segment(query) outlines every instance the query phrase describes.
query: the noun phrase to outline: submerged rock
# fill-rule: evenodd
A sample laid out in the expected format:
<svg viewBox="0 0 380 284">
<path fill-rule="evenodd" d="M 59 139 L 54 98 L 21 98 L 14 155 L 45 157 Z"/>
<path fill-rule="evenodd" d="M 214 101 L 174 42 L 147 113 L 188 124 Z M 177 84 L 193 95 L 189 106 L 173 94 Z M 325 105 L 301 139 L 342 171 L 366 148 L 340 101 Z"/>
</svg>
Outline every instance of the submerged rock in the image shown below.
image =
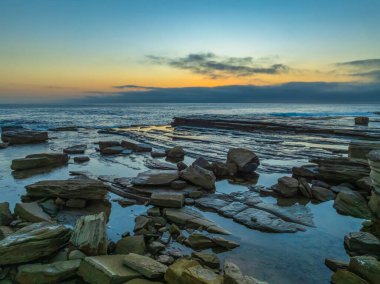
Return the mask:
<svg viewBox="0 0 380 284">
<path fill-rule="evenodd" d="M 62 281 L 75 277 L 81 262 L 80 260 L 69 260 L 67 261 L 60 261 L 52 263 L 46 264 L 29 264 L 23 265 L 18 267 L 18 271 L 16 277 L 17 283 L 24 284 L 41 284 L 62 283 Z"/>
<path fill-rule="evenodd" d="M 185 169 L 180 172 L 180 176 L 181 178 L 201 187 L 208 190 L 211 190 L 215 188 L 215 184 L 216 178 L 213 172 L 200 167 L 196 165 L 191 165 Z"/>
<path fill-rule="evenodd" d="M 42 257 L 49 256 L 60 249 L 67 244 L 70 237 L 70 230 L 67 228 L 61 225 L 46 223 L 35 223 L 20 229 L 16 232 L 4 239 L 0 241 L 0 265 L 23 263 L 36 260 Z"/>
<path fill-rule="evenodd" d="M 33 169 L 47 167 L 55 167 L 67 164 L 69 158 L 67 154 L 55 153 L 43 153 L 37 154 L 28 155 L 24 158 L 12 160 L 11 169 L 16 171 Z"/>
<path fill-rule="evenodd" d="M 98 255 L 107 254 L 107 237 L 106 218 L 103 212 L 97 215 L 90 215 L 81 217 L 77 222 L 74 228 L 70 241 L 75 247 L 82 251 L 87 255 Z"/>
<path fill-rule="evenodd" d="M 366 219 L 370 219 L 372 215 L 365 199 L 358 192 L 352 191 L 342 191 L 338 193 L 338 194 L 334 202 L 334 207 L 340 214 L 353 216 L 354 217 Z"/>
<path fill-rule="evenodd" d="M 110 284 L 123 283 L 130 280 L 143 277 L 142 275 L 136 271 L 129 268 L 123 265 L 123 261 L 126 255 L 104 255 L 102 256 L 97 256 L 87 257 L 82 261 L 78 271 L 78 275 L 82 277 L 85 282 L 92 284 Z"/>
<path fill-rule="evenodd" d="M 154 193 L 151 195 L 150 204 L 160 207 L 180 208 L 183 207 L 184 203 L 184 195 L 181 193 L 166 192 L 168 193 L 162 192 L 158 192 L 160 193 Z"/>
<path fill-rule="evenodd" d="M 239 267 L 233 263 L 229 261 L 225 261 L 224 268 L 224 280 L 223 284 L 266 284 L 266 282 L 263 282 L 256 279 L 252 277 L 243 275 L 241 272 Z"/>
<path fill-rule="evenodd" d="M 164 185 L 170 185 L 171 183 L 179 178 L 179 174 L 177 170 L 149 170 L 144 172 L 140 173 L 134 178 L 131 181 L 132 184 L 142 186 L 146 186 L 151 185 L 155 186 Z"/>
<path fill-rule="evenodd" d="M 99 181 L 91 179 L 86 179 L 81 179 L 55 180 L 50 180 L 40 181 L 36 183 L 26 186 L 27 195 L 33 197 L 58 197 L 68 199 L 80 199 L 85 198 L 88 200 L 100 200 L 104 199 L 108 192 L 109 186 L 106 185 Z"/>
<path fill-rule="evenodd" d="M 217 247 L 225 249 L 231 249 L 235 248 L 239 246 L 240 245 L 232 241 L 230 241 L 220 237 L 215 237 L 209 236 L 195 232 L 195 233 L 190 234 L 186 241 L 186 244 L 192 248 L 197 249 L 215 248 Z"/>
<path fill-rule="evenodd" d="M 130 253 L 124 257 L 123 264 L 128 267 L 136 271 L 144 276 L 149 279 L 158 279 L 163 277 L 168 267 L 165 265 L 149 257 L 136 254 L 132 253 Z"/>
<path fill-rule="evenodd" d="M 50 216 L 44 212 L 37 202 L 33 202 L 29 203 L 17 203 L 14 211 L 15 215 L 19 217 L 24 220 L 31 222 L 52 222 L 52 220 Z"/>
<path fill-rule="evenodd" d="M 380 258 L 380 240 L 376 237 L 370 233 L 366 232 L 352 232 L 345 236 L 344 241 L 345 246 L 351 256 L 370 255 L 375 257 Z"/>
<path fill-rule="evenodd" d="M 2 132 L 1 137 L 4 143 L 5 142 L 11 144 L 9 145 L 18 144 L 28 144 L 46 142 L 48 139 L 48 132 L 44 131 L 37 131 L 26 129 L 21 127 L 19 128 L 12 127 L 10 128 L 2 128 Z"/>
<path fill-rule="evenodd" d="M 258 167 L 260 164 L 259 158 L 257 156 L 254 152 L 246 149 L 240 148 L 233 148 L 228 151 L 227 158 L 227 163 L 231 163 L 236 165 L 239 172 L 246 173 L 251 173 L 255 171 Z"/>
<path fill-rule="evenodd" d="M 367 281 L 371 284 L 378 284 L 379 282 L 380 268 L 380 263 L 376 258 L 369 256 L 357 256 L 351 258 L 349 264 L 349 270 L 354 273 L 358 275 L 362 278 Z"/>
</svg>

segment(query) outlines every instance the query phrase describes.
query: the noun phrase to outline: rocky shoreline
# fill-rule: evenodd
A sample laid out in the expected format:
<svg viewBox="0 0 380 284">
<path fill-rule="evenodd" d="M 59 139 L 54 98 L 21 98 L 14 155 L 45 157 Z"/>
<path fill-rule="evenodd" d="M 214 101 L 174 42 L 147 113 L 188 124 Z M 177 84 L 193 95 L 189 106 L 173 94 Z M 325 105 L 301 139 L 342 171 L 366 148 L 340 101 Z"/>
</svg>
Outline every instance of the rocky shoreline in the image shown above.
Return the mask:
<svg viewBox="0 0 380 284">
<path fill-rule="evenodd" d="M 333 272 L 332 283 L 376 283 L 380 276 L 380 147 L 378 143 L 363 141 L 352 141 L 347 149 L 348 157 L 311 157 L 308 165 L 292 167 L 292 176 L 280 176 L 275 184 L 269 187 L 255 184 L 262 166 L 260 154 L 248 149 L 236 147 L 228 150 L 225 157 L 210 159 L 201 156 L 186 163 L 187 148 L 176 145 L 165 148 L 129 138 L 122 140 L 98 140 L 96 145 L 80 144 L 67 146 L 59 152 L 31 154 L 13 159 L 9 171 L 17 178 L 36 177 L 42 173 L 66 166 L 72 161 L 82 167 L 94 159 L 114 160 L 132 155 L 144 157 L 145 171 L 140 171 L 134 176 L 95 175 L 87 171 L 72 171 L 70 179 L 38 179 L 25 187 L 25 193 L 11 212 L 8 202 L 0 203 L 0 283 L 238 283 L 264 283 L 251 276 L 244 275 L 236 264 L 228 260 L 223 261 L 218 257 L 219 253 L 236 249 L 241 245 L 230 238 L 235 234 L 201 213 L 213 212 L 248 229 L 277 234 L 292 233 L 303 234 L 316 226 L 313 212 L 304 204 L 310 202 L 317 204 L 332 201 L 335 209 L 340 214 L 366 220 L 360 232 L 348 232 L 342 241 L 350 258 L 349 263 L 327 258 L 325 263 Z M 116 202 L 123 208 L 130 206 L 146 206 L 146 210 L 131 220 L 134 224 L 133 230 L 123 234 L 120 239 L 113 241 L 109 240 L 107 224 L 111 219 L 112 202 Z M 20 144 L 46 143 L 53 132 L 79 131 L 77 127 L 65 127 L 47 132 L 19 128 L 6 127 L 1 130 L 5 149 Z M 223 193 L 216 191 L 216 182 L 230 180 L 246 186 L 246 190 Z M 269 202 L 268 197 L 290 200 L 287 206 Z M 186 252 L 172 248 L 176 244 L 187 248 Z M 90 155 L 85 154 L 93 146 L 95 151 Z M 118 195 L 110 201 L 110 195 Z M 368 134 L 365 138 L 374 138 Z"/>
</svg>

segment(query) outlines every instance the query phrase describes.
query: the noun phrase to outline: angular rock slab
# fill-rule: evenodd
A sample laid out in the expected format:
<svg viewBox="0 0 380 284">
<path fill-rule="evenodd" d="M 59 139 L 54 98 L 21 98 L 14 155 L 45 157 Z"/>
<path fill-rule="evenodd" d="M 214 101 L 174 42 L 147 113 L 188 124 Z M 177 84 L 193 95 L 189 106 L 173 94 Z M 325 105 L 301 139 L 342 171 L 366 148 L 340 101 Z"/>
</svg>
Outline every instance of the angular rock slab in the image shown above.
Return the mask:
<svg viewBox="0 0 380 284">
<path fill-rule="evenodd" d="M 36 131 L 30 130 L 23 128 L 15 128 L 11 129 L 4 130 L 4 128 L 1 135 L 3 142 L 6 142 L 10 144 L 10 145 L 15 144 L 26 144 L 39 143 L 46 142 L 48 139 L 48 132 L 44 131 Z"/>
<path fill-rule="evenodd" d="M 346 235 L 344 239 L 344 243 L 346 248 L 351 256 L 369 255 L 375 257 L 380 258 L 380 240 L 376 237 L 370 233 L 366 232 L 353 232 Z"/>
<path fill-rule="evenodd" d="M 379 262 L 376 258 L 369 256 L 357 256 L 351 258 L 349 264 L 349 270 L 354 273 L 358 275 L 362 278 L 367 281 L 371 284 L 378 284 L 379 282 L 380 268 L 380 260 Z"/>
<path fill-rule="evenodd" d="M 36 154 L 28 155 L 24 158 L 12 160 L 11 169 L 16 171 L 23 170 L 33 169 L 45 167 L 55 167 L 67 164 L 69 158 L 67 154 L 57 153 L 42 153 L 40 154 Z"/>
<path fill-rule="evenodd" d="M 182 193 L 170 192 L 163 193 L 161 192 L 154 193 L 151 194 L 150 204 L 160 207 L 179 208 L 183 207 L 184 203 L 184 196 Z"/>
<path fill-rule="evenodd" d="M 52 263 L 46 264 L 29 264 L 23 265 L 18 267 L 18 272 L 16 278 L 17 283 L 24 284 L 43 284 L 60 283 L 65 280 L 75 277 L 81 262 L 80 260 L 69 260 L 67 261 L 60 261 Z"/>
<path fill-rule="evenodd" d="M 124 257 L 123 264 L 128 267 L 136 271 L 144 276 L 149 279 L 156 279 L 163 278 L 164 275 L 168 267 L 165 265 L 149 257 L 137 254 L 131 253 Z"/>
<path fill-rule="evenodd" d="M 66 199 L 82 199 L 84 198 L 88 200 L 100 200 L 104 199 L 108 192 L 109 186 L 106 185 L 99 181 L 91 179 L 82 178 L 82 179 L 54 180 L 50 180 L 40 181 L 36 183 L 26 186 L 27 195 L 33 197 L 58 197 Z"/>
<path fill-rule="evenodd" d="M 52 222 L 52 220 L 50 216 L 46 213 L 42 209 L 37 202 L 32 202 L 30 203 L 17 203 L 14 210 L 15 215 L 20 217 L 22 219 L 31 222 Z"/>
<path fill-rule="evenodd" d="M 231 233 L 220 227 L 214 222 L 206 218 L 200 213 L 197 211 L 185 207 L 180 209 L 168 208 L 164 209 L 164 214 L 168 221 L 170 221 L 178 225 L 183 225 L 194 228 L 199 229 L 200 227 L 207 231 L 211 233 L 228 234 Z"/>
<path fill-rule="evenodd" d="M 170 183 L 178 179 L 179 178 L 179 174 L 177 170 L 150 170 L 140 173 L 134 178 L 131 181 L 132 184 L 142 186 L 149 186 L 153 185 L 155 186 L 166 185 L 170 185 Z"/>
<path fill-rule="evenodd" d="M 142 275 L 135 271 L 123 265 L 123 261 L 126 255 L 105 255 L 99 256 L 87 257 L 82 261 L 78 271 L 78 275 L 82 277 L 85 282 L 92 284 L 120 284 L 130 280 L 143 277 Z"/>
<path fill-rule="evenodd" d="M 261 231 L 279 233 L 294 233 L 298 231 L 305 231 L 304 227 L 298 224 L 287 222 L 277 216 L 265 211 L 259 209 L 253 208 L 249 208 L 243 211 L 242 211 L 233 217 L 233 220 L 246 226 L 252 229 L 256 229 Z"/>
<path fill-rule="evenodd" d="M 215 184 L 216 178 L 213 172 L 200 167 L 196 165 L 191 165 L 185 169 L 180 172 L 180 174 L 181 178 L 194 184 L 200 186 L 205 189 L 210 190 L 214 189 L 215 188 Z"/>
<path fill-rule="evenodd" d="M 227 158 L 227 163 L 232 163 L 236 165 L 238 169 L 239 172 L 248 173 L 255 171 L 260 164 L 259 158 L 257 156 L 254 152 L 246 149 L 240 148 L 233 148 L 228 151 Z"/>
<path fill-rule="evenodd" d="M 333 205 L 337 212 L 344 215 L 348 215 L 359 218 L 368 219 L 372 218 L 372 214 L 368 205 L 365 199 L 358 192 L 352 191 L 342 191 L 338 193 Z"/>
<path fill-rule="evenodd" d="M 102 212 L 97 215 L 90 215 L 81 217 L 77 222 L 74 228 L 70 241 L 72 244 L 87 255 L 102 255 L 107 254 L 107 243 L 108 245 L 106 222 L 106 215 Z"/>
<path fill-rule="evenodd" d="M 61 225 L 46 223 L 35 223 L 19 230 L 1 241 L 0 242 L 0 265 L 4 265 L 22 263 L 33 261 L 45 256 L 49 256 L 60 249 L 68 243 L 70 236 L 70 230 L 67 228 Z"/>
<path fill-rule="evenodd" d="M 243 275 L 239 267 L 233 263 L 229 261 L 225 261 L 224 268 L 224 284 L 235 284 L 239 283 L 256 284 L 268 284 L 265 282 L 263 282 L 256 279 L 252 277 Z"/>
</svg>

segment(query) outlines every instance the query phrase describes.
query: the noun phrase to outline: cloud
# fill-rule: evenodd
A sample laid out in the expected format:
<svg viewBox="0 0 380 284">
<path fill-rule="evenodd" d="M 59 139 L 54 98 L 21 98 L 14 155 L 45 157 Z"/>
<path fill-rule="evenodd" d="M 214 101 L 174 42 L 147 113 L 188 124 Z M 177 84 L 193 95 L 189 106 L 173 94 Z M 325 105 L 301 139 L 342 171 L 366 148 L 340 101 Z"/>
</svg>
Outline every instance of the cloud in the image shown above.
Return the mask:
<svg viewBox="0 0 380 284">
<path fill-rule="evenodd" d="M 359 60 L 337 63 L 335 64 L 339 69 L 340 72 L 344 71 L 346 75 L 358 77 L 369 80 L 378 82 L 379 80 L 380 82 L 380 59 L 368 59 L 364 60 Z"/>
<path fill-rule="evenodd" d="M 251 57 L 234 57 L 218 56 L 213 53 L 196 53 L 178 58 L 172 58 L 150 55 L 146 57 L 151 63 L 170 66 L 177 69 L 188 70 L 196 74 L 200 74 L 215 79 L 223 77 L 236 76 L 240 77 L 245 76 L 253 76 L 259 74 L 269 74 L 274 75 L 288 72 L 291 69 L 286 65 L 278 63 L 274 64 L 270 64 L 266 63 L 271 59 L 255 59 Z"/>
<path fill-rule="evenodd" d="M 149 87 L 137 86 L 148 90 L 144 91 L 124 91 L 124 90 L 113 92 L 88 92 L 89 96 L 69 103 L 93 103 L 97 104 L 108 103 L 380 103 L 380 83 L 346 83 L 334 82 L 330 83 L 322 82 L 292 82 L 287 84 L 265 86 L 247 85 L 233 85 L 213 87 L 193 87 L 171 88 L 159 88 L 149 89 Z"/>
</svg>

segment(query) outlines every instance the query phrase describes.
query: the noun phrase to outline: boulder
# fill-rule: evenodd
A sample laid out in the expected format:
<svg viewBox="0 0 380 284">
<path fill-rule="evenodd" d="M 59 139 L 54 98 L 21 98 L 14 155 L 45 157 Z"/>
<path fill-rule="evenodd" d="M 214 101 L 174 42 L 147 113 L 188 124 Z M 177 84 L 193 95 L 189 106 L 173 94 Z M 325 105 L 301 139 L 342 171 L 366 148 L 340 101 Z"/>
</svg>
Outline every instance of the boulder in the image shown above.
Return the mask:
<svg viewBox="0 0 380 284">
<path fill-rule="evenodd" d="M 179 174 L 178 171 L 174 170 L 150 170 L 140 173 L 134 178 L 131 181 L 132 184 L 142 186 L 146 186 L 151 185 L 155 186 L 166 185 L 170 185 L 171 183 L 179 178 Z"/>
<path fill-rule="evenodd" d="M 136 236 L 128 236 L 121 239 L 116 243 L 116 253 L 119 254 L 127 254 L 131 253 L 140 254 L 144 254 L 146 248 L 145 243 L 144 236 L 140 235 Z"/>
<path fill-rule="evenodd" d="M 54 199 L 47 199 L 39 203 L 39 205 L 42 209 L 45 212 L 51 216 L 55 217 L 59 211 L 60 209 L 58 205 L 56 204 Z"/>
<path fill-rule="evenodd" d="M 33 222 L 52 222 L 52 220 L 50 216 L 46 213 L 42 209 L 37 202 L 32 202 L 30 203 L 17 203 L 14 210 L 14 214 L 22 219 L 26 221 Z"/>
<path fill-rule="evenodd" d="M 165 281 L 169 284 L 177 284 L 182 283 L 183 277 L 185 271 L 192 267 L 199 266 L 199 263 L 195 260 L 185 258 L 181 258 L 177 260 L 171 265 L 170 265 L 166 271 L 165 276 Z"/>
<path fill-rule="evenodd" d="M 123 261 L 126 255 L 103 255 L 101 256 L 97 256 L 87 257 L 82 261 L 78 271 L 78 275 L 81 276 L 86 283 L 95 284 L 114 284 L 123 283 L 130 280 L 143 277 L 142 275 L 136 271 L 129 268 L 123 265 Z"/>
<path fill-rule="evenodd" d="M 211 190 L 215 188 L 215 184 L 216 178 L 212 171 L 207 170 L 196 165 L 191 165 L 185 169 L 180 172 L 180 177 L 183 179 L 201 187 L 208 190 Z"/>
<path fill-rule="evenodd" d="M 355 184 L 359 189 L 367 193 L 370 193 L 373 188 L 372 182 L 370 177 L 368 176 L 369 177 L 364 177 L 356 181 Z"/>
<path fill-rule="evenodd" d="M 246 149 L 240 148 L 233 148 L 228 151 L 227 158 L 227 163 L 231 163 L 236 165 L 239 172 L 246 173 L 251 173 L 255 171 L 260 164 L 259 158 L 257 156 L 254 152 Z"/>
<path fill-rule="evenodd" d="M 342 191 L 338 193 L 338 194 L 334 202 L 334 207 L 340 214 L 353 216 L 354 217 L 366 219 L 370 219 L 372 215 L 365 199 L 358 192 L 352 191 Z"/>
<path fill-rule="evenodd" d="M 10 224 L 13 220 L 13 217 L 10 211 L 9 207 L 9 203 L 7 202 L 3 202 L 1 203 L 0 204 L 0 226 L 6 226 Z"/>
<path fill-rule="evenodd" d="M 332 276 L 331 281 L 334 284 L 368 284 L 368 282 L 361 278 L 357 275 L 347 270 L 338 269 Z"/>
<path fill-rule="evenodd" d="M 239 267 L 235 264 L 229 261 L 225 261 L 224 268 L 224 280 L 223 284 L 266 284 L 266 282 L 259 281 L 256 279 L 252 277 L 243 275 Z"/>
<path fill-rule="evenodd" d="M 344 269 L 348 269 L 348 264 L 349 263 L 338 260 L 327 258 L 325 260 L 325 265 L 331 270 L 335 272 L 335 271 Z"/>
<path fill-rule="evenodd" d="M 222 284 L 223 282 L 223 278 L 222 276 L 217 274 L 212 270 L 207 268 L 200 265 L 196 265 L 196 266 L 189 267 L 183 271 L 180 284 L 181 283 L 196 284 Z"/>
<path fill-rule="evenodd" d="M 97 215 L 93 215 L 83 216 L 77 220 L 76 224 L 73 230 L 70 240 L 73 246 L 85 253 L 87 255 L 98 255 L 107 254 L 107 249 L 108 241 L 107 237 L 106 218 L 105 214 L 102 212 Z"/>
<path fill-rule="evenodd" d="M 354 232 L 347 234 L 344 238 L 344 243 L 347 250 L 351 256 L 370 255 L 376 257 L 380 259 L 380 240 L 376 237 L 370 233 L 366 232 Z"/>
<path fill-rule="evenodd" d="M 76 145 L 63 149 L 63 152 L 69 154 L 84 154 L 85 150 L 87 149 L 87 145 L 86 145 L 80 144 L 82 145 Z"/>
<path fill-rule="evenodd" d="M 186 181 L 180 180 L 175 180 L 177 181 L 173 181 L 170 185 L 171 188 L 174 189 L 178 190 L 186 188 L 188 185 Z"/>
<path fill-rule="evenodd" d="M 380 268 L 380 263 L 376 258 L 369 256 L 355 256 L 350 259 L 349 266 L 349 270 L 362 278 L 367 281 L 371 284 L 378 284 L 379 282 Z"/>
<path fill-rule="evenodd" d="M 300 177 L 308 179 L 312 179 L 315 178 L 315 172 L 314 172 L 305 166 L 300 166 L 302 167 L 293 167 L 292 170 L 293 177 L 300 178 Z"/>
<path fill-rule="evenodd" d="M 13 227 L 5 226 L 0 225 L 0 240 L 2 240 L 9 236 L 10 235 L 14 233 L 13 229 L 11 228 Z"/>
<path fill-rule="evenodd" d="M 212 170 L 212 166 L 211 165 L 205 158 L 201 157 L 197 158 L 192 164 L 194 166 L 196 165 L 207 170 Z"/>
<path fill-rule="evenodd" d="M 150 200 L 150 204 L 160 207 L 164 207 L 179 208 L 183 207 L 184 203 L 184 196 L 182 193 L 168 192 L 158 192 L 152 194 Z"/>
<path fill-rule="evenodd" d="M 80 260 L 70 260 L 66 261 L 60 261 L 52 263 L 46 264 L 28 264 L 19 266 L 17 272 L 16 279 L 17 283 L 24 284 L 41 284 L 62 283 L 62 281 L 75 277 L 81 262 Z"/>
<path fill-rule="evenodd" d="M 378 218 L 380 218 L 380 194 L 374 191 L 372 191 L 369 201 L 368 205 L 370 209 L 373 214 L 374 215 Z"/>
<path fill-rule="evenodd" d="M 78 199 L 85 198 L 88 200 L 103 200 L 108 193 L 109 187 L 103 183 L 97 180 L 83 178 L 83 179 L 54 180 L 48 180 L 40 181 L 36 183 L 26 186 L 27 195 L 33 197 L 58 197 L 66 199 Z"/>
<path fill-rule="evenodd" d="M 213 162 L 211 165 L 211 169 L 216 177 L 221 178 L 226 177 L 230 175 L 230 170 L 227 165 L 227 164 L 220 162 Z"/>
<path fill-rule="evenodd" d="M 172 148 L 165 151 L 167 157 L 173 159 L 183 159 L 185 155 L 185 152 L 181 146 L 176 146 Z"/>
<path fill-rule="evenodd" d="M 181 171 L 187 168 L 188 167 L 184 162 L 180 161 L 176 164 L 178 171 Z"/>
<path fill-rule="evenodd" d="M 128 267 L 136 271 L 144 276 L 149 279 L 158 279 L 163 277 L 168 267 L 165 265 L 149 257 L 137 254 L 131 253 L 130 253 L 124 257 L 123 264 Z"/>
<path fill-rule="evenodd" d="M 313 198 L 315 198 L 317 200 L 322 202 L 332 200 L 336 197 L 335 193 L 329 189 L 323 187 L 315 186 L 314 185 L 311 187 L 311 191 Z"/>
<path fill-rule="evenodd" d="M 90 161 L 90 158 L 87 156 L 77 156 L 79 157 L 74 157 L 74 162 L 77 163 L 84 163 Z"/>
<path fill-rule="evenodd" d="M 84 253 L 78 250 L 72 250 L 68 255 L 68 259 L 71 260 L 80 260 L 85 258 L 87 256 Z"/>
<path fill-rule="evenodd" d="M 311 188 L 309 184 L 306 179 L 307 178 L 299 178 L 299 190 L 304 197 L 311 199 L 313 197 L 312 194 Z"/>
<path fill-rule="evenodd" d="M 0 265 L 16 264 L 28 262 L 36 260 L 42 257 L 48 256 L 56 252 L 66 245 L 70 237 L 70 230 L 64 226 L 43 222 L 41 223 L 35 223 L 20 229 L 6 238 L 0 241 Z"/>
<path fill-rule="evenodd" d="M 44 131 L 37 131 L 26 129 L 21 127 L 19 128 L 2 128 L 2 132 L 1 137 L 4 143 L 5 142 L 11 144 L 9 145 L 18 144 L 28 144 L 46 142 L 48 139 L 48 132 Z"/>
<path fill-rule="evenodd" d="M 354 122 L 355 120 L 355 125 L 361 125 L 368 126 L 369 120 L 369 118 L 364 116 L 359 116 L 361 117 L 355 117 Z"/>
<path fill-rule="evenodd" d="M 285 197 L 292 197 L 298 194 L 299 188 L 299 183 L 297 179 L 290 177 L 285 176 L 278 179 L 278 183 L 275 189 L 282 195 Z"/>
<path fill-rule="evenodd" d="M 197 252 L 192 252 L 191 256 L 192 258 L 197 260 L 202 264 L 214 269 L 219 269 L 220 265 L 220 261 L 218 257 L 215 253 Z"/>
<path fill-rule="evenodd" d="M 69 158 L 67 154 L 55 153 L 44 153 L 40 154 L 36 154 L 28 155 L 24 158 L 12 160 L 11 169 L 16 171 L 23 170 L 33 169 L 47 167 L 56 167 L 61 166 L 67 164 Z"/>
</svg>

